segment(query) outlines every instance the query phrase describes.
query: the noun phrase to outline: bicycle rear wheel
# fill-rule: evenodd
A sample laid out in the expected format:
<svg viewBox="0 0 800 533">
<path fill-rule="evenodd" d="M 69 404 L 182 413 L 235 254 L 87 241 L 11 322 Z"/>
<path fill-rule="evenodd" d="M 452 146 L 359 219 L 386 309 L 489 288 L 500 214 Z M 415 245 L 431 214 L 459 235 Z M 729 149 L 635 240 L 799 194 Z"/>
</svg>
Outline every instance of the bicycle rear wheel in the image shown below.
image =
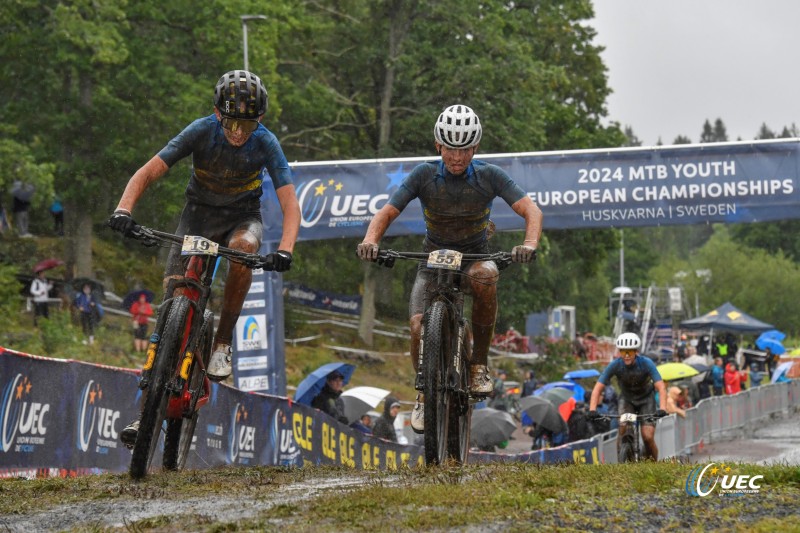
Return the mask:
<svg viewBox="0 0 800 533">
<path fill-rule="evenodd" d="M 450 408 L 449 396 L 446 389 L 447 367 L 447 356 L 452 337 L 448 308 L 440 299 L 432 303 L 426 315 L 423 345 L 424 407 L 424 436 L 426 464 L 441 464 L 447 459 L 447 451 L 448 420 Z"/>
<path fill-rule="evenodd" d="M 190 379 L 187 387 L 192 396 L 192 411 L 190 415 L 180 418 L 168 420 L 164 446 L 163 467 L 168 470 L 181 470 L 185 467 L 186 461 L 190 451 L 199 414 L 194 404 L 203 392 L 204 379 L 205 375 L 201 370 L 197 361 L 193 361 L 190 371 Z M 199 339 L 195 353 L 195 357 L 202 357 L 203 368 L 207 368 L 213 341 L 213 323 L 214 317 L 211 311 L 206 310 L 199 334 Z"/>
<path fill-rule="evenodd" d="M 469 452 L 469 446 L 472 406 L 469 401 L 469 362 L 471 358 L 471 332 L 470 323 L 466 321 L 464 330 L 459 336 L 461 341 L 460 358 L 458 365 L 459 373 L 457 391 L 450 396 L 450 409 L 448 423 L 448 456 L 459 464 L 466 464 Z M 449 363 L 446 367 L 453 367 Z"/>
<path fill-rule="evenodd" d="M 169 396 L 167 392 L 167 386 L 175 372 L 184 331 L 184 326 L 190 303 L 185 297 L 177 297 L 172 302 L 161 334 L 142 413 L 136 441 L 134 445 L 129 473 L 132 478 L 139 479 L 146 475 L 159 441 L 162 426 L 165 418 Z"/>
</svg>

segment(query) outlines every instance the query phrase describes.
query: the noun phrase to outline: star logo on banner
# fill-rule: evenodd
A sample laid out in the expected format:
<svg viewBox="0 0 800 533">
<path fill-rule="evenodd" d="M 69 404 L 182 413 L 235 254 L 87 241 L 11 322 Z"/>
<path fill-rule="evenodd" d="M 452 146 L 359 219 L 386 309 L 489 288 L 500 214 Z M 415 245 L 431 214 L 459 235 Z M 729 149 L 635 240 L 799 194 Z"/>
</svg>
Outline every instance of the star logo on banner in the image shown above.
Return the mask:
<svg viewBox="0 0 800 533">
<path fill-rule="evenodd" d="M 386 174 L 390 181 L 385 190 L 390 190 L 397 187 L 398 189 L 404 178 L 410 174 L 410 172 L 403 172 L 403 164 L 401 163 L 398 168 L 398 169 L 393 172 Z"/>
</svg>

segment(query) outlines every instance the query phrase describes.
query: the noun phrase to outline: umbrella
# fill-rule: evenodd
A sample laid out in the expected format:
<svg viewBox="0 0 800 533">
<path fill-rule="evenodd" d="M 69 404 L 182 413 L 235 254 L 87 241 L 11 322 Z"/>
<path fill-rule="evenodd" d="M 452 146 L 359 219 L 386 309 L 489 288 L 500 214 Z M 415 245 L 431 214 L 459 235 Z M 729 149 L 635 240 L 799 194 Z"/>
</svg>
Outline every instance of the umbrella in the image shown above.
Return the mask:
<svg viewBox="0 0 800 533">
<path fill-rule="evenodd" d="M 481 447 L 488 446 L 495 446 L 509 439 L 518 426 L 510 413 L 491 408 L 474 409 L 471 418 L 471 433 L 470 440 L 471 444 Z"/>
<path fill-rule="evenodd" d="M 294 400 L 295 402 L 310 406 L 313 400 L 319 393 L 325 385 L 328 374 L 336 370 L 340 372 L 344 377 L 344 386 L 348 383 L 355 369 L 355 365 L 339 362 L 334 362 L 323 365 L 312 372 L 299 384 L 296 390 Z"/>
<path fill-rule="evenodd" d="M 786 334 L 778 330 L 767 330 L 758 337 L 761 338 L 768 339 L 766 338 L 774 339 L 780 342 L 786 338 Z"/>
<path fill-rule="evenodd" d="M 121 308 L 128 310 L 135 302 L 139 300 L 139 297 L 143 294 L 145 295 L 147 302 L 152 302 L 154 298 L 154 294 L 152 291 L 145 289 L 141 289 L 130 292 L 125 295 L 121 304 Z"/>
<path fill-rule="evenodd" d="M 98 302 L 102 302 L 104 298 L 104 286 L 99 281 L 89 278 L 75 278 L 70 283 L 73 289 L 78 293 L 82 292 L 83 286 L 85 284 L 89 284 L 93 295 Z"/>
<path fill-rule="evenodd" d="M 663 381 L 672 381 L 684 378 L 695 376 L 699 374 L 698 371 L 688 364 L 671 362 L 660 365 L 657 368 L 661 376 Z"/>
<path fill-rule="evenodd" d="M 550 401 L 557 408 L 567 401 L 569 398 L 573 397 L 573 392 L 567 389 L 561 388 L 552 388 L 541 393 L 541 394 L 537 396 Z"/>
<path fill-rule="evenodd" d="M 344 403 L 345 408 L 344 413 L 350 423 L 357 420 L 371 409 L 373 409 L 391 392 L 388 390 L 366 386 L 360 386 L 344 391 L 340 396 Z"/>
<path fill-rule="evenodd" d="M 785 348 L 780 341 L 774 338 L 765 338 L 759 337 L 756 341 L 756 346 L 762 350 L 769 348 L 772 353 L 776 355 L 781 355 L 786 352 Z"/>
<path fill-rule="evenodd" d="M 529 396 L 521 399 L 519 403 L 521 411 L 529 417 L 534 422 L 555 433 L 560 433 L 565 430 L 565 423 L 557 408 L 549 400 L 536 396 Z"/>
<path fill-rule="evenodd" d="M 564 374 L 563 379 L 582 379 L 600 376 L 600 372 L 595 369 L 580 369 L 570 371 Z"/>
<path fill-rule="evenodd" d="M 64 261 L 57 259 L 53 258 L 49 258 L 39 262 L 33 268 L 33 272 L 36 273 L 47 270 L 55 268 L 59 266 L 64 265 Z"/>
<path fill-rule="evenodd" d="M 783 376 L 787 373 L 794 363 L 790 361 L 788 362 L 784 362 L 778 365 L 774 371 L 771 379 L 771 383 L 775 383 Z"/>
<path fill-rule="evenodd" d="M 544 385 L 535 391 L 534 392 L 535 395 L 540 395 L 549 390 L 558 389 L 571 391 L 571 395 L 578 401 L 584 401 L 585 390 L 579 383 L 568 381 L 560 381 L 556 382 L 551 382 Z"/>
<path fill-rule="evenodd" d="M 702 382 L 706 377 L 706 373 L 711 370 L 710 366 L 703 364 L 696 363 L 692 363 L 688 365 L 697 370 L 698 374 L 691 378 L 692 382 L 697 384 Z"/>
<path fill-rule="evenodd" d="M 24 202 L 28 202 L 32 197 L 35 191 L 35 187 L 31 184 L 27 183 L 23 183 L 20 181 L 15 181 L 12 187 L 11 192 L 12 196 L 17 199 Z"/>
</svg>

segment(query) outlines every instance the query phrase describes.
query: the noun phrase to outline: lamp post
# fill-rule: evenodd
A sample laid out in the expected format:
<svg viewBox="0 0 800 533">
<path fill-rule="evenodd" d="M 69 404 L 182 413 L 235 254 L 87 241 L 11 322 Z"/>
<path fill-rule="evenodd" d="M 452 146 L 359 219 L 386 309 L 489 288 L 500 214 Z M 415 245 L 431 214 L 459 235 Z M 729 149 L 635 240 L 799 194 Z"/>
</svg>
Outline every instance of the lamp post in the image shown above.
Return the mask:
<svg viewBox="0 0 800 533">
<path fill-rule="evenodd" d="M 265 20 L 268 18 L 264 15 L 241 15 L 240 18 L 242 23 L 243 41 L 243 48 L 244 70 L 249 71 L 248 52 L 247 26 L 247 22 L 251 20 L 259 20 L 257 19 Z"/>
</svg>

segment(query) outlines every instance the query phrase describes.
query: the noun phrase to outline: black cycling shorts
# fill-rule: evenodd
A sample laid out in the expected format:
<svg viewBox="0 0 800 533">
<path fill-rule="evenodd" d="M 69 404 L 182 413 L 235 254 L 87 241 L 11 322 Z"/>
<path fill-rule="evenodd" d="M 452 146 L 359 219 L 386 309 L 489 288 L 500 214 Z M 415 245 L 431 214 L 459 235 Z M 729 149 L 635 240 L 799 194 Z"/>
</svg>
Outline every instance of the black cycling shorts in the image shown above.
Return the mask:
<svg viewBox="0 0 800 533">
<path fill-rule="evenodd" d="M 620 396 L 620 398 L 618 406 L 620 415 L 627 413 L 633 413 L 639 415 L 655 415 L 656 411 L 655 392 L 651 392 L 649 395 L 639 401 L 633 402 L 627 400 L 624 396 Z M 640 420 L 641 425 L 655 426 L 657 421 L 653 418 L 645 420 L 645 419 Z"/>
<path fill-rule="evenodd" d="M 246 229 L 257 239 L 260 248 L 263 232 L 263 226 L 260 209 L 260 201 L 255 200 L 245 206 L 227 207 L 210 206 L 190 203 L 186 204 L 181 215 L 180 221 L 175 233 L 179 235 L 195 235 L 204 237 L 224 246 L 228 246 L 228 242 L 235 231 L 241 229 Z M 170 250 L 165 271 L 165 277 L 173 275 L 182 275 L 185 271 L 188 256 L 181 256 L 181 245 L 174 244 Z"/>
</svg>

